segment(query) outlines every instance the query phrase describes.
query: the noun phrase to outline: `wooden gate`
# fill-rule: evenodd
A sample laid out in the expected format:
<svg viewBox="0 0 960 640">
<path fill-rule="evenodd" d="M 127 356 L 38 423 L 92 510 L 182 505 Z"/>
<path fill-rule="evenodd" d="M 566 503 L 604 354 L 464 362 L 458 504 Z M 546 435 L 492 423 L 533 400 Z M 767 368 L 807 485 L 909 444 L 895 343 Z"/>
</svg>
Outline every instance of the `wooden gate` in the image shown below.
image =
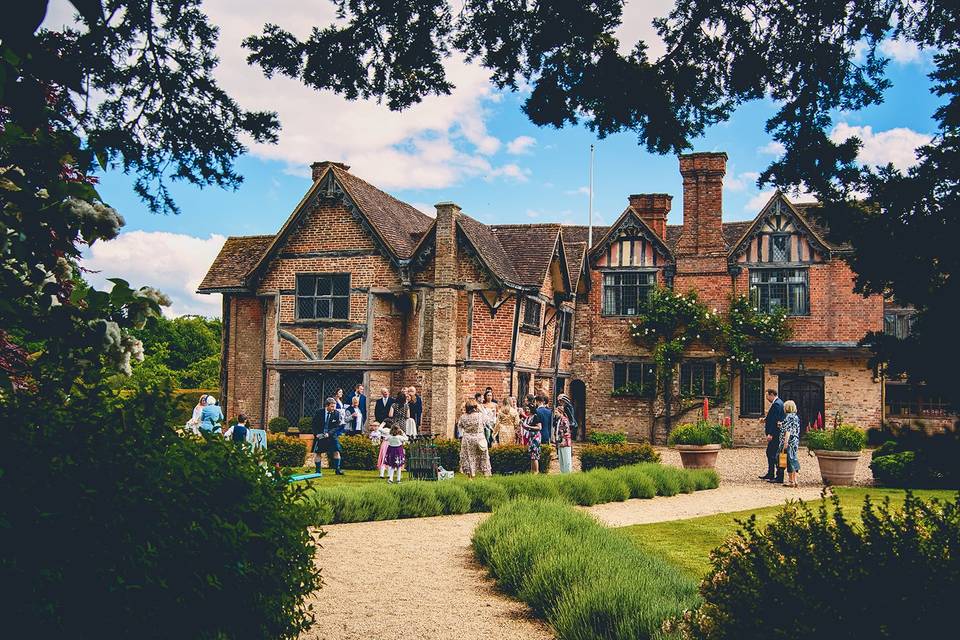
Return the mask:
<svg viewBox="0 0 960 640">
<path fill-rule="evenodd" d="M 781 375 L 779 382 L 779 396 L 783 401 L 792 400 L 796 403 L 798 416 L 800 418 L 801 434 L 805 433 L 816 421 L 818 415 L 824 415 L 824 379 L 820 377 L 789 377 Z"/>
</svg>

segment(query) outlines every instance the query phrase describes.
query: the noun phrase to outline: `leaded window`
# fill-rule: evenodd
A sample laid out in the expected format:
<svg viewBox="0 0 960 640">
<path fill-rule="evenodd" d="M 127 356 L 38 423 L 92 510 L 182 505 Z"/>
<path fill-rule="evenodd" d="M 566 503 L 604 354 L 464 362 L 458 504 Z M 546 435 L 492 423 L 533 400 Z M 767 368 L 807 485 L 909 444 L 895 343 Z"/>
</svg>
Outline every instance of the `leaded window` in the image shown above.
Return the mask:
<svg viewBox="0 0 960 640">
<path fill-rule="evenodd" d="M 523 317 L 522 324 L 525 329 L 539 333 L 542 308 L 542 303 L 536 299 L 527 297 L 524 302 Z"/>
<path fill-rule="evenodd" d="M 899 310 L 895 311 L 885 311 L 884 316 L 884 333 L 900 339 L 905 339 L 910 335 L 915 318 L 915 312 L 912 310 Z"/>
<path fill-rule="evenodd" d="M 655 273 L 639 271 L 617 271 L 603 273 L 603 315 L 614 316 L 629 316 L 638 315 L 651 290 L 655 285 Z"/>
<path fill-rule="evenodd" d="M 770 234 L 770 255 L 771 261 L 778 262 L 790 262 L 790 236 L 786 234 Z"/>
<path fill-rule="evenodd" d="M 562 321 L 561 346 L 564 347 L 571 347 L 573 340 L 573 330 L 574 316 L 572 312 L 568 311 L 562 311 L 561 316 Z"/>
<path fill-rule="evenodd" d="M 300 320 L 311 319 L 349 319 L 349 311 L 350 274 L 301 274 L 296 277 L 296 318 Z"/>
<path fill-rule="evenodd" d="M 952 415 L 949 403 L 943 397 L 927 393 L 924 386 L 905 383 L 888 382 L 885 386 L 885 392 L 886 416 L 891 417 L 934 418 L 942 418 Z"/>
<path fill-rule="evenodd" d="M 784 309 L 788 315 L 795 316 L 809 315 L 808 269 L 752 269 L 750 273 L 750 292 L 753 303 L 760 311 L 771 312 L 778 308 Z"/>
<path fill-rule="evenodd" d="M 624 395 L 646 397 L 653 397 L 656 392 L 656 365 L 651 362 L 641 362 L 637 363 L 614 363 L 612 395 L 617 396 Z"/>
<path fill-rule="evenodd" d="M 716 397 L 716 364 L 712 362 L 687 362 L 681 364 L 680 373 L 680 392 L 682 396 L 699 397 Z"/>
<path fill-rule="evenodd" d="M 763 415 L 764 411 L 764 395 L 763 370 L 762 368 L 754 372 L 742 372 L 740 378 L 740 415 L 747 417 L 758 417 Z"/>
</svg>

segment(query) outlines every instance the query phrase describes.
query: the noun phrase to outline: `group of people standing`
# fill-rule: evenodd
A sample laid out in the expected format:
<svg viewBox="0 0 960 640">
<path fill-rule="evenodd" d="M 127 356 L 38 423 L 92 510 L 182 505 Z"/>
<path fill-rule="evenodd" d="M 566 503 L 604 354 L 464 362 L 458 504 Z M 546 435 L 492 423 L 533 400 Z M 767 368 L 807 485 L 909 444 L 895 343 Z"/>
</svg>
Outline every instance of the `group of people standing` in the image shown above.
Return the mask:
<svg viewBox="0 0 960 640">
<path fill-rule="evenodd" d="M 492 390 L 489 386 L 484 392 L 475 394 L 474 398 L 466 401 L 463 413 L 456 424 L 455 436 L 461 440 L 460 464 L 462 473 L 472 478 L 478 473 L 489 476 L 491 472 L 489 448 L 505 444 L 519 444 L 527 447 L 532 472 L 538 472 L 542 446 L 545 442 L 554 444 L 557 449 L 561 473 L 572 472 L 572 442 L 576 435 L 577 423 L 572 400 L 565 394 L 559 394 L 556 408 L 551 409 L 547 396 L 543 394 L 528 394 L 522 407 L 518 405 L 515 397 L 507 397 L 501 406 L 494 398 Z"/>
<path fill-rule="evenodd" d="M 766 397 L 770 405 L 765 417 L 760 419 L 764 425 L 766 441 L 767 472 L 758 479 L 794 488 L 798 487 L 797 477 L 800 467 L 798 456 L 798 450 L 800 439 L 800 424 L 796 403 L 792 400 L 783 401 L 778 396 L 778 392 L 770 387 L 766 392 Z M 785 466 L 780 465 L 781 454 L 785 455 Z"/>
</svg>

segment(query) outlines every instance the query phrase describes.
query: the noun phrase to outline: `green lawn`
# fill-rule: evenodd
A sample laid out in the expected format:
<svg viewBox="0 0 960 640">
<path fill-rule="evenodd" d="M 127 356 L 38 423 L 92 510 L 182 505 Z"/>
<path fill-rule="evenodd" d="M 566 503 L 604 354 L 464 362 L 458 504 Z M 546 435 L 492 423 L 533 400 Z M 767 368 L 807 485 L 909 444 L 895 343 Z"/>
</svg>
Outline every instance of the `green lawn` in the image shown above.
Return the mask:
<svg viewBox="0 0 960 640">
<path fill-rule="evenodd" d="M 782 507 L 776 506 L 753 510 L 658 523 L 625 527 L 620 530 L 631 536 L 638 546 L 666 559 L 689 575 L 699 580 L 705 576 L 711 568 L 709 558 L 710 552 L 730 536 L 734 535 L 739 527 L 736 520 L 745 520 L 754 513 L 761 525 L 771 521 Z M 876 503 L 889 496 L 894 506 L 902 505 L 905 494 L 904 490 L 872 488 L 836 488 L 841 501 L 841 509 L 850 521 L 859 521 L 859 515 L 865 495 L 869 494 Z M 956 492 L 948 490 L 915 490 L 914 494 L 925 499 L 936 497 L 950 501 Z M 809 503 L 814 508 L 819 507 L 820 499 Z"/>
<path fill-rule="evenodd" d="M 386 480 L 379 477 L 379 472 L 374 470 L 344 470 L 344 475 L 337 476 L 333 469 L 323 468 L 323 478 L 313 479 L 305 482 L 312 486 L 357 485 L 362 485 L 377 482 L 381 482 L 386 483 Z M 313 473 L 316 469 L 311 465 L 296 471 L 296 473 Z M 408 478 L 407 474 L 405 473 L 404 482 Z"/>
</svg>

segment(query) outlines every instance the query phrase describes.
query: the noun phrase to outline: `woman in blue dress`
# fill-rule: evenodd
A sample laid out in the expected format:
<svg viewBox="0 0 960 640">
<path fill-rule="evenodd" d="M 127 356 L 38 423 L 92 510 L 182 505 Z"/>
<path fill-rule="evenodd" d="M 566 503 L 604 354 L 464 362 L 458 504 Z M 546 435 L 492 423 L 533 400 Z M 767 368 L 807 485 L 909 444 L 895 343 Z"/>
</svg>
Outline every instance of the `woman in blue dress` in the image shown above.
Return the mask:
<svg viewBox="0 0 960 640">
<path fill-rule="evenodd" d="M 206 405 L 202 410 L 200 414 L 200 429 L 211 433 L 220 428 L 220 423 L 224 420 L 224 416 L 221 407 L 216 404 L 216 398 L 211 395 L 206 397 Z"/>
<path fill-rule="evenodd" d="M 783 486 L 798 487 L 797 476 L 800 466 L 798 456 L 798 449 L 800 438 L 800 422 L 797 413 L 797 407 L 795 401 L 789 400 L 784 403 L 785 418 L 781 423 L 779 441 L 780 451 L 785 451 L 787 455 L 786 477 Z"/>
</svg>

